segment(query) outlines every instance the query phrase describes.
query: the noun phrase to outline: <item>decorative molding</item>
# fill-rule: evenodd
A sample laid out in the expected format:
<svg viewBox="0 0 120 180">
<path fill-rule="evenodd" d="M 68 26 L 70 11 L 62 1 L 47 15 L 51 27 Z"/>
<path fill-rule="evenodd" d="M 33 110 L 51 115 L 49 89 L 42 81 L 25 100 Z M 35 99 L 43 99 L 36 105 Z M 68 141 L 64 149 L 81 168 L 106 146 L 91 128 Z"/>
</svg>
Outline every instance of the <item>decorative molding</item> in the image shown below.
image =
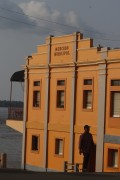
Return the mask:
<svg viewBox="0 0 120 180">
<path fill-rule="evenodd" d="M 26 128 L 29 129 L 37 129 L 44 130 L 44 123 L 32 121 L 29 122 L 29 120 L 26 124 Z"/>
<path fill-rule="evenodd" d="M 62 71 L 59 70 L 57 71 L 51 71 L 52 75 L 54 73 L 71 73 L 69 72 L 73 73 L 75 71 L 71 70 L 60 70 Z"/>
<path fill-rule="evenodd" d="M 90 38 L 87 38 L 83 39 L 77 40 L 78 42 L 83 41 L 87 41 L 92 39 Z"/>
<path fill-rule="evenodd" d="M 53 63 L 48 65 L 51 67 L 62 67 L 60 68 L 69 67 L 74 67 L 75 65 L 73 61 L 72 62 L 62 63 L 55 64 Z"/>
<path fill-rule="evenodd" d="M 48 126 L 48 130 L 58 131 L 63 132 L 70 132 L 70 125 L 62 124 L 57 125 L 59 124 L 55 124 L 49 123 Z"/>
<path fill-rule="evenodd" d="M 57 38 L 70 37 L 73 35 L 71 34 L 65 34 L 67 35 L 57 36 Z M 56 37 L 53 37 L 54 40 Z"/>
<path fill-rule="evenodd" d="M 77 69 L 77 72 L 84 72 L 88 71 L 86 72 L 93 71 L 98 71 L 98 69 L 87 69 L 81 70 Z"/>
<path fill-rule="evenodd" d="M 120 64 L 120 59 L 116 58 L 107 58 L 106 60 L 107 64 L 114 63 L 118 63 L 119 62 Z"/>
<path fill-rule="evenodd" d="M 46 44 L 40 44 L 42 45 L 37 45 L 37 47 L 43 47 L 48 45 Z"/>
<path fill-rule="evenodd" d="M 77 49 L 77 51 L 84 50 L 91 50 L 95 49 L 99 51 L 97 52 L 101 52 L 98 50 L 98 47 L 91 47 L 87 48 L 81 48 Z M 82 41 L 81 39 L 79 42 Z M 89 40 L 90 40 L 90 39 L 89 38 Z"/>
<path fill-rule="evenodd" d="M 104 137 L 104 143 L 109 143 L 116 144 L 120 144 L 120 136 L 106 135 Z"/>
<path fill-rule="evenodd" d="M 46 72 L 31 72 L 28 74 L 42 74 L 46 75 L 47 70 Z"/>
<path fill-rule="evenodd" d="M 106 69 L 120 69 L 120 65 L 118 68 L 118 66 L 116 67 L 109 67 Z"/>
<path fill-rule="evenodd" d="M 37 65 L 22 65 L 24 69 L 28 68 L 29 69 L 48 69 L 50 67 L 62 67 L 60 68 L 67 67 L 74 67 L 76 65 L 77 67 L 82 66 L 87 66 L 96 65 L 105 64 L 116 63 L 120 62 L 120 59 L 102 59 L 104 60 L 98 59 L 97 61 L 89 60 L 82 61 L 78 59 L 77 58 L 77 62 L 74 63 L 73 59 L 71 62 L 64 63 L 60 63 L 56 64 L 55 63 L 49 64 L 45 63 L 47 64 L 40 64 L 36 66 Z"/>
<path fill-rule="evenodd" d="M 63 44 L 68 43 L 72 43 L 76 41 L 74 41 L 70 40 L 72 41 L 68 41 L 58 42 L 52 43 L 52 45 Z"/>
<path fill-rule="evenodd" d="M 43 64 L 39 65 L 35 66 L 37 65 L 29 65 L 27 66 L 29 70 L 30 69 L 48 69 L 48 65 L 46 64 Z"/>
<path fill-rule="evenodd" d="M 89 66 L 94 65 L 105 64 L 105 60 L 98 59 L 97 61 L 95 60 L 96 61 L 90 60 L 88 60 L 82 61 L 78 59 L 77 60 L 77 64 L 75 65 L 80 66 Z"/>
<path fill-rule="evenodd" d="M 38 53 L 34 53 L 31 55 L 36 56 L 37 55 L 48 54 L 48 52 L 42 52 L 40 53 L 36 52 Z"/>
</svg>

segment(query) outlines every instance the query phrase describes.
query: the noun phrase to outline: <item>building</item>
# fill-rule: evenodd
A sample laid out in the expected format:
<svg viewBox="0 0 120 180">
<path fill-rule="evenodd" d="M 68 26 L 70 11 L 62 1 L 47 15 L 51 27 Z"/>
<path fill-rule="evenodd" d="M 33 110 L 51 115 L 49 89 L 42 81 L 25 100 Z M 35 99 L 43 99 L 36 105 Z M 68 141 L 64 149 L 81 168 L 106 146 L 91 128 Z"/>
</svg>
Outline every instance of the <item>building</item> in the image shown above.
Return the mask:
<svg viewBox="0 0 120 180">
<path fill-rule="evenodd" d="M 47 38 L 45 44 L 37 46 L 37 52 L 27 57 L 24 67 L 25 73 L 24 108 L 24 122 L 23 141 L 22 168 L 37 171 L 63 171 L 64 162 L 67 161 L 74 164 L 79 163 L 81 165 L 83 156 L 79 155 L 78 145 L 79 137 L 83 130 L 84 125 L 87 124 L 91 126 L 91 132 L 93 135 L 94 141 L 96 145 L 96 149 L 91 160 L 92 170 L 98 172 L 107 171 L 120 172 L 120 106 L 120 49 L 113 49 L 93 46 L 93 40 L 88 38 L 86 40 L 81 33 L 77 32 L 72 34 L 56 37 L 51 36 Z"/>
</svg>

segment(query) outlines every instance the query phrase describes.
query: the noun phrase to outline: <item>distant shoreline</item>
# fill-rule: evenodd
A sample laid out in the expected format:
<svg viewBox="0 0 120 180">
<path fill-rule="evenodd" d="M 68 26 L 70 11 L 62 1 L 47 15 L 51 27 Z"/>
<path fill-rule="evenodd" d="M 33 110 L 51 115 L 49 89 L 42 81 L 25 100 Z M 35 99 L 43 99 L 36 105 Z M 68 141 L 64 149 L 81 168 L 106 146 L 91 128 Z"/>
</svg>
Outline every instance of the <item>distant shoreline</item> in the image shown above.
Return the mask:
<svg viewBox="0 0 120 180">
<path fill-rule="evenodd" d="M 5 124 L 6 119 L 8 119 L 8 107 L 0 107 L 0 124 Z"/>
</svg>

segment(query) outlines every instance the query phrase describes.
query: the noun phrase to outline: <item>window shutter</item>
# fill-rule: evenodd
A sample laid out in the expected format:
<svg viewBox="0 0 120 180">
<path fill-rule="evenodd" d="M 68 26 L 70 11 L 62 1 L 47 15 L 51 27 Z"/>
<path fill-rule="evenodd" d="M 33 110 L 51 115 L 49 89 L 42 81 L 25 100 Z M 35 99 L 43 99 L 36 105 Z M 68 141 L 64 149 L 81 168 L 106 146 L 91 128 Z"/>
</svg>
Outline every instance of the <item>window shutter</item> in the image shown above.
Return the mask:
<svg viewBox="0 0 120 180">
<path fill-rule="evenodd" d="M 59 155 L 63 155 L 63 140 L 61 139 L 59 139 L 59 146 L 58 149 L 59 147 L 58 153 L 59 151 Z"/>
<path fill-rule="evenodd" d="M 113 117 L 120 117 L 120 92 L 113 92 Z"/>
<path fill-rule="evenodd" d="M 36 98 L 39 105 L 40 99 L 40 91 L 37 91 L 37 97 Z"/>
<path fill-rule="evenodd" d="M 113 160 L 113 165 L 114 167 L 118 167 L 118 151 L 116 150 L 114 151 Z"/>
<path fill-rule="evenodd" d="M 90 90 L 88 90 L 86 94 L 87 98 L 86 96 L 86 107 L 87 109 L 91 109 L 92 107 L 92 91 Z"/>
<path fill-rule="evenodd" d="M 63 90 L 58 90 L 57 93 L 57 107 L 62 108 L 64 108 L 64 97 L 65 91 Z"/>
<path fill-rule="evenodd" d="M 64 91 L 61 91 L 60 96 L 60 102 L 61 106 L 64 106 Z"/>
</svg>

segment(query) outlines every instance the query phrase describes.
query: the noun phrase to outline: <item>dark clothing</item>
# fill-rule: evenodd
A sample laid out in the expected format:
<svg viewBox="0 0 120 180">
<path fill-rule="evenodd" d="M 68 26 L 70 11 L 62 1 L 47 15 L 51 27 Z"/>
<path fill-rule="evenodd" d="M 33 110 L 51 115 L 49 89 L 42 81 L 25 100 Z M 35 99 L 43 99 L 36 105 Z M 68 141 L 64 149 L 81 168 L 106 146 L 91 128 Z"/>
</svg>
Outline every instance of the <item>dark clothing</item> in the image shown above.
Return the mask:
<svg viewBox="0 0 120 180">
<path fill-rule="evenodd" d="M 79 149 L 81 154 L 82 152 L 84 157 L 83 162 L 83 171 L 88 169 L 88 165 L 90 157 L 91 151 L 94 145 L 92 134 L 88 132 L 84 132 L 80 137 L 79 142 Z"/>
<path fill-rule="evenodd" d="M 90 153 L 91 149 L 94 144 L 93 140 L 92 135 L 91 133 L 85 133 L 85 132 L 80 136 L 79 145 L 79 150 L 80 148 L 81 152 L 86 153 Z"/>
<path fill-rule="evenodd" d="M 90 157 L 90 153 L 83 153 L 84 157 L 83 162 L 83 171 L 87 171 L 88 167 L 88 165 Z"/>
</svg>

